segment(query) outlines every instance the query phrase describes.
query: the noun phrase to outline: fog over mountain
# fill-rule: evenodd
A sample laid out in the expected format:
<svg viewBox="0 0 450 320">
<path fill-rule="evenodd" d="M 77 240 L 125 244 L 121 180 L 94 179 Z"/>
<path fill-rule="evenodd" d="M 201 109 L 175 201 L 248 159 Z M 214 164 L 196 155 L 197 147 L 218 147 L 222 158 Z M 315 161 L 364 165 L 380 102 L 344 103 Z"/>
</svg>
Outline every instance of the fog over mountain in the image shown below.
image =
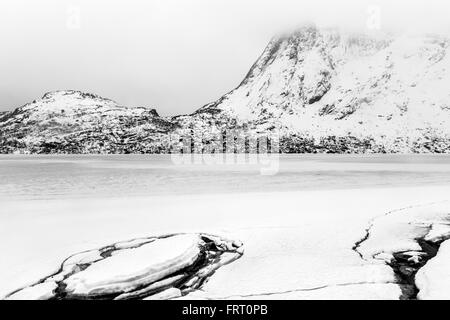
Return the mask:
<svg viewBox="0 0 450 320">
<path fill-rule="evenodd" d="M 12 110 L 48 92 L 58 90 L 76 90 L 95 93 L 113 99 L 122 105 L 143 106 L 155 106 L 160 114 L 168 116 L 191 113 L 203 104 L 216 99 L 239 83 L 248 69 L 274 34 L 297 27 L 308 21 L 322 27 L 336 26 L 352 31 L 373 33 L 389 31 L 419 33 L 449 33 L 450 24 L 447 18 L 449 7 L 448 2 L 439 0 L 387 1 L 345 0 L 337 2 L 330 0 L 308 1 L 286 0 L 277 1 L 255 0 L 170 0 L 166 1 L 84 0 L 46 0 L 38 1 L 16 0 L 3 0 L 0 4 L 0 33 L 4 50 L 0 51 L 0 111 Z"/>
</svg>

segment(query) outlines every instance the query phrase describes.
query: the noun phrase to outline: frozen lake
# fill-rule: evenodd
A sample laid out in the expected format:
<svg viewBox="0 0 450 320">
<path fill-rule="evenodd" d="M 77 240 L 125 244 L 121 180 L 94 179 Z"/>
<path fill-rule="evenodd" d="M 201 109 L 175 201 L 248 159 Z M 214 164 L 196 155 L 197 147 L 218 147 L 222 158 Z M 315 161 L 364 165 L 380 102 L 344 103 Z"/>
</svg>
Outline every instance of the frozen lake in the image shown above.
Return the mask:
<svg viewBox="0 0 450 320">
<path fill-rule="evenodd" d="M 0 156 L 0 249 L 2 256 L 0 267 L 0 299 L 18 289 L 30 286 L 57 271 L 66 257 L 87 250 L 93 250 L 119 242 L 178 233 L 207 233 L 242 242 L 244 254 L 237 260 L 218 269 L 199 290 L 188 294 L 187 298 L 248 299 L 256 298 L 293 299 L 394 299 L 417 296 L 445 298 L 450 296 L 446 288 L 450 282 L 448 249 L 441 251 L 431 263 L 420 270 L 418 285 L 408 292 L 408 284 L 402 283 L 388 261 L 396 252 L 407 252 L 415 262 L 423 253 L 416 239 L 440 242 L 450 237 L 450 156 L 393 155 L 385 156 L 284 155 L 280 157 L 278 174 L 261 176 L 259 165 L 175 165 L 169 156 L 122 156 Z M 122 273 L 120 264 L 134 256 L 115 259 L 119 265 L 108 265 L 112 260 L 106 260 L 93 269 L 102 274 L 102 265 Z M 98 279 L 91 273 L 89 279 L 95 283 Z"/>
<path fill-rule="evenodd" d="M 171 161 L 170 155 L 106 155 L 102 156 L 84 155 L 71 156 L 0 156 L 0 199 L 47 199 L 93 197 L 117 197 L 215 193 L 291 191 L 359 188 L 434 185 L 450 185 L 450 156 L 422 155 L 379 155 L 375 156 L 343 155 L 281 155 L 279 161 L 279 171 L 273 175 L 261 175 L 258 165 L 243 164 L 199 165 L 177 165 Z"/>
</svg>

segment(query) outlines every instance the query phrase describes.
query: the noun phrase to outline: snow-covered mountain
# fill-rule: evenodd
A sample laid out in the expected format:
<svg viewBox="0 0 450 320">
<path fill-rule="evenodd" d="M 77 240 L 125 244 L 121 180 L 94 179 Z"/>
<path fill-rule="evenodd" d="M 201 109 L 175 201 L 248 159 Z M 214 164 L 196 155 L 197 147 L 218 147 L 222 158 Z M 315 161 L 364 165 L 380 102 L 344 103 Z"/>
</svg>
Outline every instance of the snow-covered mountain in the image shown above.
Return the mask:
<svg viewBox="0 0 450 320">
<path fill-rule="evenodd" d="M 130 108 L 120 106 L 113 101 L 92 94 L 69 90 L 46 93 L 41 99 L 36 100 L 0 117 L 0 152 L 5 153 L 19 152 L 28 153 L 122 153 L 160 152 L 159 145 L 160 137 L 167 134 L 172 128 L 173 124 L 160 117 L 155 110 L 142 107 Z"/>
<path fill-rule="evenodd" d="M 319 29 L 313 26 L 306 26 L 293 33 L 273 38 L 239 86 L 216 101 L 206 105 L 190 115 L 162 118 L 153 110 L 142 108 L 123 108 L 110 100 L 74 91 L 65 91 L 46 94 L 43 98 L 0 117 L 0 151 L 57 152 L 167 152 L 170 148 L 166 134 L 177 137 L 189 134 L 201 134 L 206 142 L 213 139 L 227 129 L 242 130 L 247 135 L 274 133 L 281 135 L 281 152 L 337 152 L 341 153 L 384 152 L 450 152 L 450 72 L 449 39 L 438 36 L 375 36 L 350 34 L 334 29 Z"/>
<path fill-rule="evenodd" d="M 286 138 L 282 147 L 284 151 L 331 152 L 447 152 L 450 142 L 450 71 L 449 40 L 438 36 L 371 37 L 366 35 L 350 35 L 334 30 L 320 30 L 314 27 L 304 27 L 293 34 L 274 38 L 238 87 L 218 100 L 203 107 L 191 117 L 194 122 L 207 122 L 214 118 L 236 119 L 258 131 L 279 130 Z"/>
</svg>

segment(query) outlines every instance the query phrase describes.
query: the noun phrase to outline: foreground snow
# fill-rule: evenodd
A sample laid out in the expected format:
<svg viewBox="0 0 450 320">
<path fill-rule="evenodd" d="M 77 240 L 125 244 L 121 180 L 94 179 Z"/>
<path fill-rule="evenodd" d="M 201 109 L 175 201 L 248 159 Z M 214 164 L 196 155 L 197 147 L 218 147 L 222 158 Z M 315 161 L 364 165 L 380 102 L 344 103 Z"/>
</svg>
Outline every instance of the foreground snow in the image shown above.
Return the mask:
<svg viewBox="0 0 450 320">
<path fill-rule="evenodd" d="M 62 261 L 75 253 L 119 242 L 127 249 L 127 240 L 152 237 L 180 232 L 219 234 L 231 239 L 240 239 L 244 243 L 245 253 L 240 259 L 219 268 L 202 287 L 202 291 L 193 291 L 184 298 L 305 299 L 396 299 L 403 295 L 397 277 L 390 266 L 378 259 L 363 259 L 354 246 L 364 238 L 371 221 L 376 221 L 392 210 L 410 207 L 424 207 L 425 203 L 447 201 L 450 187 L 429 187 L 370 189 L 223 195 L 197 195 L 117 199 L 29 201 L 4 201 L 1 208 L 0 247 L 4 258 L 0 267 L 0 296 L 4 296 L 15 290 L 32 285 L 50 274 L 57 272 Z M 113 265 L 107 262 L 74 278 L 71 287 L 84 292 L 100 284 L 103 271 L 115 276 L 128 271 L 133 274 L 137 265 L 123 265 L 124 269 L 118 268 L 127 257 L 121 255 L 109 257 L 118 263 Z M 414 243 L 397 233 L 393 238 L 396 243 L 384 243 L 385 236 L 362 243 L 360 249 L 375 252 L 375 248 L 404 249 L 415 250 Z M 425 209 L 420 217 L 432 220 L 450 210 L 447 203 L 443 202 L 440 209 L 428 215 Z M 192 239 L 172 248 L 183 248 L 178 253 L 189 251 Z M 174 289 L 160 295 L 172 297 L 178 296 Z M 154 251 L 149 247 L 141 252 L 143 258 Z M 428 277 L 443 276 L 440 272 L 428 271 Z M 427 278 L 428 290 L 434 290 L 433 282 Z M 96 259 L 95 253 L 83 258 L 91 261 Z M 448 260 L 445 253 L 434 258 Z M 37 287 L 36 291 L 45 292 L 48 288 Z"/>
<path fill-rule="evenodd" d="M 439 299 L 446 300 L 450 299 L 450 239 L 442 243 L 436 257 L 431 260 L 420 270 L 418 272 L 416 276 L 416 283 L 420 291 L 418 295 L 419 299 Z"/>
<path fill-rule="evenodd" d="M 217 269 L 240 258 L 243 252 L 241 242 L 224 239 L 216 236 L 201 234 L 174 234 L 158 237 L 142 238 L 112 244 L 104 247 L 75 254 L 64 260 L 58 272 L 48 276 L 33 285 L 24 287 L 5 297 L 12 300 L 21 299 L 113 299 L 117 300 L 134 299 L 158 299 L 172 297 L 179 297 L 199 288 Z"/>
</svg>

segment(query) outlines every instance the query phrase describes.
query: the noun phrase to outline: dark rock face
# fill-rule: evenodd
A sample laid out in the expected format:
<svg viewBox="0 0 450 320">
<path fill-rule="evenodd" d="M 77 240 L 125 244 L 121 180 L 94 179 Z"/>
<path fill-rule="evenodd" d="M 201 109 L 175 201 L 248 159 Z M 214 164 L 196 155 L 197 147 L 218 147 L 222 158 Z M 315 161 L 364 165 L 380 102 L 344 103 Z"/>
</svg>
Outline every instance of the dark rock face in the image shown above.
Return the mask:
<svg viewBox="0 0 450 320">
<path fill-rule="evenodd" d="M 0 121 L 2 121 L 9 112 L 7 111 L 0 111 Z"/>
</svg>

